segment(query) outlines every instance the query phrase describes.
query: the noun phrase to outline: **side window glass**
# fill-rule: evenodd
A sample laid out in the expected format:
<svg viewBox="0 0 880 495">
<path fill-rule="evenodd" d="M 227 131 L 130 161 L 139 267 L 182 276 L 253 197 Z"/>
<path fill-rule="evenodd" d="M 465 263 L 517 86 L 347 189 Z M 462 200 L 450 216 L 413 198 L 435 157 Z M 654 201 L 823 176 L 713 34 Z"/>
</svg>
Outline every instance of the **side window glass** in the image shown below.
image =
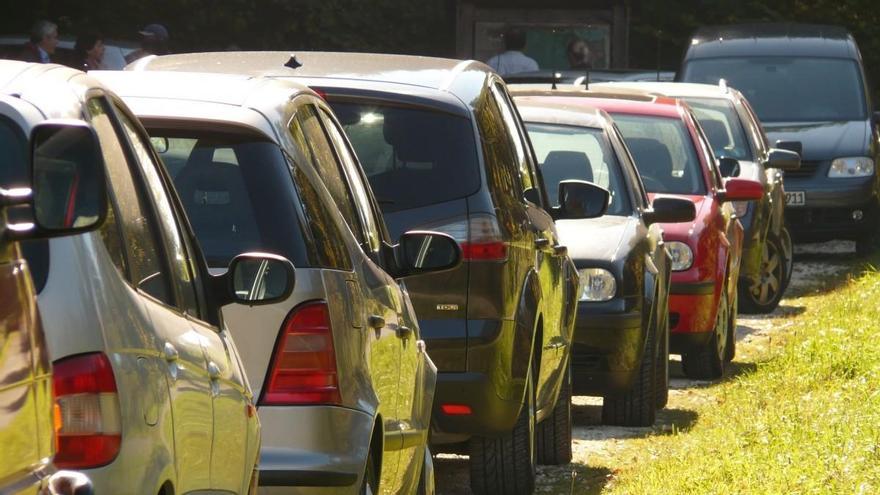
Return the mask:
<svg viewBox="0 0 880 495">
<path fill-rule="evenodd" d="M 314 263 L 322 267 L 350 271 L 353 267 L 343 236 L 331 214 L 332 208 L 328 208 L 324 202 L 316 186 L 300 166 L 294 165 L 293 169 L 294 181 L 297 187 L 313 242 L 317 258 Z"/>
<path fill-rule="evenodd" d="M 530 167 L 530 163 L 527 157 L 527 151 L 514 115 L 502 88 L 497 84 L 492 87 L 492 93 L 497 105 L 500 110 L 502 119 L 508 135 L 508 139 L 512 142 L 515 153 L 515 162 L 518 166 L 521 186 L 521 192 L 536 187 Z"/>
<path fill-rule="evenodd" d="M 305 105 L 298 110 L 292 121 L 299 124 L 291 127 L 291 132 L 300 136 L 293 136 L 302 147 L 302 151 L 307 154 L 313 166 L 318 173 L 350 229 L 360 244 L 366 242 L 357 217 L 355 204 L 348 186 L 348 182 L 342 173 L 340 166 L 325 133 L 313 106 Z"/>
<path fill-rule="evenodd" d="M 608 128 L 609 136 L 617 154 L 620 158 L 622 167 L 628 179 L 629 183 L 633 184 L 633 188 L 635 192 L 635 200 L 643 207 L 647 207 L 650 203 L 638 173 L 637 168 L 628 149 L 625 145 L 625 140 L 616 125 L 612 123 Z"/>
<path fill-rule="evenodd" d="M 117 107 L 117 114 L 138 162 L 157 213 L 158 220 L 165 235 L 174 282 L 178 289 L 182 298 L 182 305 L 181 310 L 193 316 L 200 317 L 193 277 L 194 268 L 191 264 L 192 260 L 188 255 L 179 228 L 178 221 L 167 195 L 167 191 L 157 169 L 157 165 L 147 145 L 131 120 Z"/>
<path fill-rule="evenodd" d="M 105 100 L 95 98 L 88 101 L 86 106 L 92 125 L 98 136 L 104 156 L 111 193 L 111 203 L 115 208 L 117 223 L 121 229 L 121 241 L 125 249 L 125 257 L 128 268 L 127 276 L 134 286 L 169 306 L 173 304 L 172 294 L 161 261 L 161 253 L 157 244 L 157 236 L 152 224 L 144 214 L 146 209 L 138 193 L 121 143 L 116 133 Z M 107 246 L 109 251 L 117 250 L 111 235 L 104 239 L 111 239 Z"/>
<path fill-rule="evenodd" d="M 522 192 L 517 167 L 516 151 L 504 128 L 502 114 L 495 99 L 489 93 L 482 97 L 475 111 L 480 135 L 481 146 L 487 170 L 487 179 L 490 185 L 494 201 L 500 206 L 510 203 L 513 198 L 521 198 Z"/>
<path fill-rule="evenodd" d="M 715 156 L 711 149 L 708 139 L 702 129 L 697 122 L 696 118 L 689 114 L 687 118 L 690 122 L 690 125 L 693 125 L 696 130 L 697 136 L 696 144 L 698 152 L 702 155 L 702 159 L 709 165 L 710 173 L 714 186 L 718 189 L 722 189 L 722 180 Z"/>
</svg>

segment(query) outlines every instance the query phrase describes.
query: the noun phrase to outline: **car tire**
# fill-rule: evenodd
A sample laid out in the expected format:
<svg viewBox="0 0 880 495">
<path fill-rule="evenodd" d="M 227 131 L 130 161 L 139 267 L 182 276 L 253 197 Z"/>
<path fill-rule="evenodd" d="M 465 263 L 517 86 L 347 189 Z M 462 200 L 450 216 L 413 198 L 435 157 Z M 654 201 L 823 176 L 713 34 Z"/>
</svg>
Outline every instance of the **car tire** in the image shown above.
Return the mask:
<svg viewBox="0 0 880 495">
<path fill-rule="evenodd" d="M 658 355 L 656 362 L 655 381 L 656 379 L 655 396 L 655 403 L 657 411 L 665 408 L 668 402 L 669 392 L 669 340 L 670 332 L 668 318 L 668 310 L 666 310 L 662 319 L 663 323 L 660 326 L 660 331 Z"/>
<path fill-rule="evenodd" d="M 553 412 L 543 421 L 536 426 L 536 435 L 537 463 L 543 465 L 565 465 L 572 461 L 572 422 L 571 415 L 572 379 L 570 365 L 566 368 L 565 374 Z"/>
<path fill-rule="evenodd" d="M 371 446 L 369 451 L 361 488 L 359 492 L 360 495 L 375 495 L 379 493 L 379 477 L 375 467 L 375 461 L 373 451 Z"/>
<path fill-rule="evenodd" d="M 765 314 L 774 311 L 781 300 L 787 286 L 787 281 L 790 277 L 787 267 L 790 263 L 789 259 L 791 255 L 786 255 L 786 251 L 780 238 L 770 234 L 764 244 L 760 269 L 757 282 L 753 284 L 746 280 L 741 281 L 738 286 L 739 298 L 739 310 L 744 313 L 755 314 Z"/>
<path fill-rule="evenodd" d="M 704 380 L 711 380 L 721 378 L 724 372 L 727 352 L 726 348 L 729 340 L 728 335 L 731 331 L 729 315 L 730 307 L 728 301 L 727 288 L 726 284 L 722 290 L 721 299 L 717 313 L 715 327 L 707 344 L 699 349 L 694 349 L 681 355 L 683 372 L 689 379 Z"/>
<path fill-rule="evenodd" d="M 737 341 L 736 336 L 738 313 L 738 292 L 734 292 L 734 300 L 730 303 L 729 307 L 727 341 L 724 358 L 725 363 L 728 363 L 732 362 L 736 355 L 736 345 Z"/>
<path fill-rule="evenodd" d="M 435 483 L 433 462 L 433 458 L 429 448 L 426 446 L 417 489 L 417 495 L 435 495 Z"/>
<path fill-rule="evenodd" d="M 657 367 L 656 362 L 657 354 L 656 345 L 657 333 L 655 329 L 651 329 L 648 334 L 648 338 L 636 379 L 632 386 L 627 392 L 603 397 L 602 416 L 602 423 L 606 425 L 623 426 L 639 426 L 643 427 L 653 425 L 656 418 L 656 401 L 655 397 L 656 381 L 655 376 Z"/>
<path fill-rule="evenodd" d="M 497 437 L 475 437 L 470 440 L 470 483 L 472 492 L 476 495 L 528 495 L 533 493 L 535 485 L 536 469 L 535 428 L 535 385 L 531 370 L 527 375 L 525 401 L 513 430 Z"/>
</svg>

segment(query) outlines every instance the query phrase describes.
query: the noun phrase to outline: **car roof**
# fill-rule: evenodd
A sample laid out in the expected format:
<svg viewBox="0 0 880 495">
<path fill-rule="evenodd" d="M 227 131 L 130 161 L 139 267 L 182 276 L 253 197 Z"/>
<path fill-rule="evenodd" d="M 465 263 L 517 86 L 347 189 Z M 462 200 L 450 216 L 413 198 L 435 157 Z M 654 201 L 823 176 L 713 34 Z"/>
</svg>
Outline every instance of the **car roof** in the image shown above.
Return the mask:
<svg viewBox="0 0 880 495">
<path fill-rule="evenodd" d="M 626 89 L 640 91 L 662 95 L 675 98 L 687 98 L 691 97 L 704 98 L 729 98 L 735 90 L 725 85 L 717 85 L 693 83 L 663 82 L 627 82 L 622 81 L 618 82 L 598 83 L 590 86 L 597 91 L 607 91 L 611 92 L 622 89 Z"/>
<path fill-rule="evenodd" d="M 211 121 L 248 125 L 273 138 L 277 138 L 276 131 L 269 122 L 281 122 L 286 126 L 287 106 L 292 99 L 301 94 L 317 95 L 307 87 L 292 81 L 228 74 L 211 74 L 188 72 L 152 72 L 146 73 L 115 71 L 92 71 L 88 73 L 104 83 L 120 96 L 139 117 L 146 119 L 165 119 Z"/>
<path fill-rule="evenodd" d="M 566 98 L 561 102 L 559 98 L 539 96 L 521 96 L 514 99 L 523 120 L 527 122 L 557 124 L 603 129 L 610 119 L 606 112 L 590 105 L 583 100 L 574 98 Z"/>
<path fill-rule="evenodd" d="M 791 23 L 757 23 L 755 24 L 739 24 L 716 26 L 708 26 L 698 29 L 692 37 L 685 59 L 745 56 L 804 56 L 858 59 L 858 51 L 853 37 L 846 29 L 837 26 Z"/>
<path fill-rule="evenodd" d="M 534 89 L 535 85 L 511 85 L 511 93 L 515 98 L 527 96 L 539 96 L 546 97 L 546 101 L 564 103 L 573 99 L 582 98 L 584 104 L 602 109 L 609 113 L 623 113 L 640 114 L 680 118 L 680 100 L 638 89 L 626 88 L 616 88 L 612 91 L 600 89 L 585 90 L 581 87 L 569 86 L 559 86 L 557 90 L 547 89 L 547 85 L 541 85 L 541 89 Z"/>
<path fill-rule="evenodd" d="M 130 65 L 126 70 L 145 71 L 160 70 L 242 74 L 252 76 L 279 78 L 299 78 L 310 86 L 369 89 L 384 91 L 391 93 L 407 93 L 426 99 L 436 99 L 452 104 L 447 95 L 455 96 L 454 103 L 461 107 L 474 100 L 483 84 L 456 84 L 463 79 L 473 82 L 474 78 L 485 80 L 492 72 L 491 68 L 478 61 L 403 55 L 343 52 L 279 51 L 258 52 L 218 52 L 170 55 L 145 58 Z"/>
<path fill-rule="evenodd" d="M 57 64 L 43 64 L 6 60 L 0 60 L 0 93 L 17 97 L 29 103 L 41 112 L 46 119 L 64 118 L 75 119 L 82 119 L 82 104 L 84 97 L 90 90 L 105 89 L 98 81 L 81 71 Z"/>
</svg>

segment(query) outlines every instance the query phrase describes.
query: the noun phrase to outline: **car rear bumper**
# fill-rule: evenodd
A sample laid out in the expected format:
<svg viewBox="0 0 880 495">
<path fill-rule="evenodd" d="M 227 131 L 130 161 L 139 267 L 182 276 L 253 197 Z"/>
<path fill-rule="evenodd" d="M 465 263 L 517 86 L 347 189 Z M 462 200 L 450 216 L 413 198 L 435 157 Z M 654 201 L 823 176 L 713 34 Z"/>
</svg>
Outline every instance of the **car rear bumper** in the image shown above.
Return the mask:
<svg viewBox="0 0 880 495">
<path fill-rule="evenodd" d="M 259 414 L 262 426 L 262 442 L 259 465 L 259 484 L 263 487 L 287 487 L 278 493 L 300 493 L 290 487 L 304 487 L 303 493 L 314 493 L 311 487 L 358 487 L 364 470 L 373 430 L 373 418 L 366 413 L 352 409 L 332 406 L 313 406 L 267 407 L 259 407 Z"/>
<path fill-rule="evenodd" d="M 866 228 L 876 225 L 877 213 L 877 199 L 874 183 L 875 177 L 866 178 L 813 180 L 805 181 L 786 179 L 786 191 L 792 192 L 801 191 L 805 193 L 805 206 L 787 206 L 785 210 L 786 222 L 794 240 L 799 242 L 822 241 L 834 239 L 857 239 L 864 233 Z M 861 219 L 857 218 L 861 211 Z"/>
<path fill-rule="evenodd" d="M 591 311 L 590 303 L 579 303 L 573 341 L 572 360 L 573 392 L 580 395 L 607 395 L 625 392 L 630 389 L 637 374 L 644 347 L 645 331 L 641 312 L 597 313 Z"/>
<path fill-rule="evenodd" d="M 691 283 L 672 283 L 670 289 L 669 307 L 671 342 L 676 334 L 707 332 L 714 329 L 716 313 L 715 281 L 710 281 Z M 675 352 L 673 344 L 671 344 L 673 353 Z"/>
<path fill-rule="evenodd" d="M 481 372 L 438 372 L 432 419 L 431 442 L 437 444 L 463 441 L 473 435 L 488 436 L 497 436 L 508 432 L 514 427 L 522 405 L 520 399 L 507 400 L 500 397 L 489 375 Z M 443 412 L 442 407 L 446 403 L 470 407 L 471 414 L 450 415 Z"/>
</svg>

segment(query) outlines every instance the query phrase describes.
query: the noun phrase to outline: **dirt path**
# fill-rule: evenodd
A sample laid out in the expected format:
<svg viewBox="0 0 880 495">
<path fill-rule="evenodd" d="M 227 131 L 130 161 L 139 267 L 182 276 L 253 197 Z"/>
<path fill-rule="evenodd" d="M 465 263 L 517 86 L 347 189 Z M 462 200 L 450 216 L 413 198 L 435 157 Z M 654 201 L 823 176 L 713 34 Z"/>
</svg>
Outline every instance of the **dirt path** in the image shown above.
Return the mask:
<svg viewBox="0 0 880 495">
<path fill-rule="evenodd" d="M 685 379 L 675 356 L 671 367 L 670 398 L 667 408 L 659 412 L 656 424 L 651 428 L 610 427 L 600 425 L 601 398 L 578 396 L 573 398 L 573 463 L 567 466 L 539 467 L 536 492 L 541 494 L 599 493 L 614 477 L 616 470 L 633 458 L 626 454 L 632 439 L 644 437 L 648 434 L 687 428 L 698 419 L 693 407 L 710 399 L 704 389 L 712 383 Z M 833 281 L 852 266 L 854 247 L 852 242 L 832 242 L 821 244 L 797 246 L 794 270 L 790 286 L 779 308 L 769 315 L 740 315 L 737 328 L 738 358 L 733 364 L 734 372 L 749 365 L 749 356 L 772 344 L 773 338 L 791 325 L 791 318 L 808 310 L 804 307 L 791 305 L 791 299 L 814 291 L 833 290 Z M 435 460 L 437 493 L 444 495 L 465 495 L 470 493 L 467 456 L 441 454 Z"/>
</svg>

